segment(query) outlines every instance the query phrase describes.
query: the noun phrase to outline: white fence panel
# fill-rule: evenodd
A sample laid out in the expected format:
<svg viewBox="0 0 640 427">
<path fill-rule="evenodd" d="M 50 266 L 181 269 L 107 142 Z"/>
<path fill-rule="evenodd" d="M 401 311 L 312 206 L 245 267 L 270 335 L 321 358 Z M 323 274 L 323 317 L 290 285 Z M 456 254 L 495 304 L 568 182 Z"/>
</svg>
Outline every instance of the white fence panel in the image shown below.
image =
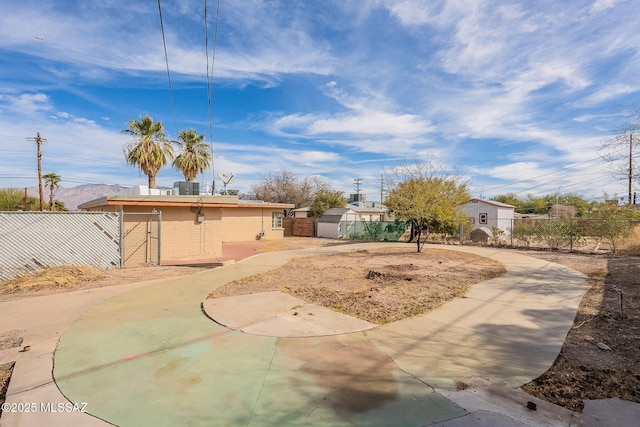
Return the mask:
<svg viewBox="0 0 640 427">
<path fill-rule="evenodd" d="M 82 265 L 102 269 L 121 267 L 121 221 L 119 213 L 90 212 L 0 212 L 0 280 L 8 280 L 24 274 L 62 265 Z"/>
</svg>

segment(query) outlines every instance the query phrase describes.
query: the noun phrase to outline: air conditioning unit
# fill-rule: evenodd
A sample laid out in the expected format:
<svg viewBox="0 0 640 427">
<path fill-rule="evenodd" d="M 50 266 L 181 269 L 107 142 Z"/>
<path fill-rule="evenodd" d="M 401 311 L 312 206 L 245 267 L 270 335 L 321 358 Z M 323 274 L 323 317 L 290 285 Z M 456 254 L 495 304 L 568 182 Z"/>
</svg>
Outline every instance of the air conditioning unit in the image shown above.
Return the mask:
<svg viewBox="0 0 640 427">
<path fill-rule="evenodd" d="M 174 188 L 178 188 L 178 195 L 199 195 L 199 183 L 195 182 L 188 182 L 180 181 L 178 182 L 174 182 Z"/>
</svg>

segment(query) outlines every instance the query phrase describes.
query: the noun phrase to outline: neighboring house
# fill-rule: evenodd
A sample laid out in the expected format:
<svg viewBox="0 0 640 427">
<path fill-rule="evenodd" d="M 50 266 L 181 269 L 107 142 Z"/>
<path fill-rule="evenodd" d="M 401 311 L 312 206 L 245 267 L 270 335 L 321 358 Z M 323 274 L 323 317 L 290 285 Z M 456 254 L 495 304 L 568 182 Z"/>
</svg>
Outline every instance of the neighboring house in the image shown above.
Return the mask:
<svg viewBox="0 0 640 427">
<path fill-rule="evenodd" d="M 359 201 L 361 202 L 353 202 L 348 204 L 347 207 L 359 214 L 362 221 L 388 221 L 392 220 L 388 214 L 388 210 L 385 206 L 378 203 L 370 203 Z"/>
<path fill-rule="evenodd" d="M 310 216 L 311 211 L 310 207 L 302 207 L 304 208 L 300 208 L 294 209 L 292 210 L 293 214 L 293 217 L 298 218 L 306 218 Z"/>
<path fill-rule="evenodd" d="M 473 230 L 480 228 L 485 228 L 489 230 L 493 227 L 497 227 L 505 232 L 505 234 L 510 235 L 514 216 L 515 206 L 495 201 L 476 199 L 474 198 L 462 204 L 462 208 L 473 225 Z"/>
<path fill-rule="evenodd" d="M 134 225 L 139 228 L 139 214 L 160 214 L 161 221 L 157 239 L 160 264 L 173 264 L 217 261 L 222 257 L 222 243 L 232 242 L 253 241 L 260 238 L 271 239 L 282 239 L 284 235 L 283 222 L 284 210 L 295 207 L 291 204 L 268 203 L 260 201 L 240 201 L 237 196 L 187 195 L 110 195 L 78 205 L 80 209 L 90 211 L 125 212 L 125 248 L 127 244 L 126 236 Z M 129 222 L 132 227 L 126 227 Z M 132 245 L 128 243 L 129 251 Z"/>
<path fill-rule="evenodd" d="M 348 237 L 350 225 L 352 225 L 357 221 L 361 221 L 360 214 L 349 208 L 331 208 L 316 220 L 316 231 L 317 237 L 334 238 L 339 238 Z"/>
</svg>

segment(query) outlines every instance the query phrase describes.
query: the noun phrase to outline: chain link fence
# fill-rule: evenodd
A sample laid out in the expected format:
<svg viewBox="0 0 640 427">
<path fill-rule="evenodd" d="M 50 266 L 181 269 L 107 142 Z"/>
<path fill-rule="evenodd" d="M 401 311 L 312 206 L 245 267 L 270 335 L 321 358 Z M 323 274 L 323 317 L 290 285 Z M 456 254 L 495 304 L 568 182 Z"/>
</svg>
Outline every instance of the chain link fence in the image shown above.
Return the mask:
<svg viewBox="0 0 640 427">
<path fill-rule="evenodd" d="M 342 221 L 339 225 L 340 235 L 344 236 L 349 239 L 356 240 L 386 241 L 395 242 L 401 240 L 403 234 L 407 231 L 408 227 L 406 223 L 399 221 Z"/>
<path fill-rule="evenodd" d="M 640 252 L 640 221 L 633 219 L 620 219 L 616 218 L 604 219 L 596 219 L 570 217 L 566 218 L 546 219 L 513 219 L 510 226 L 506 230 L 495 227 L 486 227 L 487 233 L 486 244 L 498 245 L 536 249 L 561 250 L 588 252 L 607 252 L 614 253 L 620 250 L 634 250 Z M 465 242 L 471 237 L 465 233 Z"/>
<path fill-rule="evenodd" d="M 632 219 L 593 219 L 569 217 L 568 218 L 530 219 L 512 219 L 506 229 L 490 226 L 494 219 L 488 218 L 485 227 L 472 229 L 471 224 L 461 224 L 456 231 L 451 234 L 430 232 L 426 235 L 427 242 L 454 242 L 468 245 L 472 244 L 501 246 L 515 248 L 541 249 L 593 253 L 613 253 L 623 250 L 640 254 L 640 220 Z M 408 241 L 410 226 L 400 221 L 371 222 L 367 221 L 344 221 L 339 224 L 340 234 L 344 238 L 356 240 L 387 241 Z M 482 234 L 483 238 L 477 240 L 474 235 Z"/>
</svg>

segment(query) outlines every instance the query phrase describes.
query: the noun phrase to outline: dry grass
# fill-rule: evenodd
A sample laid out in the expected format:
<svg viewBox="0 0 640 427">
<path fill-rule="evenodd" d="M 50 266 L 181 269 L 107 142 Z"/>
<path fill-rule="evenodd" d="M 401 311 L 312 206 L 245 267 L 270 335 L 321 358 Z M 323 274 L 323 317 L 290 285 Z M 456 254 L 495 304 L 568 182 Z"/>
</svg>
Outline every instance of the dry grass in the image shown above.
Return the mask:
<svg viewBox="0 0 640 427">
<path fill-rule="evenodd" d="M 0 365 L 0 404 L 4 403 L 11 376 L 15 362 L 10 362 L 12 363 L 8 363 Z M 2 412 L 0 408 L 0 416 Z"/>
<path fill-rule="evenodd" d="M 26 274 L 13 280 L 4 281 L 0 282 L 0 294 L 27 293 L 37 291 L 44 289 L 67 288 L 76 288 L 80 283 L 89 282 L 101 279 L 105 276 L 105 272 L 90 267 L 82 266 L 61 266 L 52 268 L 30 275 Z"/>
<path fill-rule="evenodd" d="M 373 323 L 382 324 L 425 313 L 454 298 L 464 295 L 470 286 L 481 281 L 504 274 L 505 268 L 498 262 L 473 255 L 450 251 L 430 249 L 418 254 L 412 245 L 405 248 L 391 248 L 372 250 L 364 250 L 346 254 L 314 256 L 295 259 L 278 269 L 229 283 L 210 294 L 209 298 L 279 290 L 314 304 L 320 305 Z"/>
</svg>

